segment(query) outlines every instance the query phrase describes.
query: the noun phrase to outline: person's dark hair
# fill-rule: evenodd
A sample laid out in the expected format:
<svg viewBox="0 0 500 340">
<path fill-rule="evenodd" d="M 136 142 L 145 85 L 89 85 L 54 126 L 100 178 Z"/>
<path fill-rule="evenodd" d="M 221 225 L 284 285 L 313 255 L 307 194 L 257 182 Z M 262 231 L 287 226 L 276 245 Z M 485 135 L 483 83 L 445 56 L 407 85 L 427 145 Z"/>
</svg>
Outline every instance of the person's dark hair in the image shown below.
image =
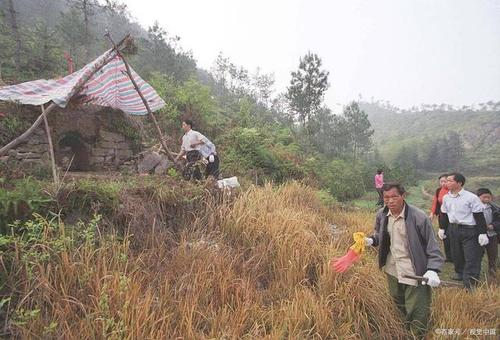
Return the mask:
<svg viewBox="0 0 500 340">
<path fill-rule="evenodd" d="M 491 191 L 487 188 L 479 188 L 476 193 L 478 197 L 479 197 L 484 194 L 486 194 L 493 195 Z"/>
<path fill-rule="evenodd" d="M 377 174 L 382 174 L 383 172 L 383 170 L 382 169 L 378 169 L 377 172 Z"/>
<path fill-rule="evenodd" d="M 451 173 L 447 175 L 449 176 L 453 176 L 454 180 L 458 183 L 461 183 L 463 187 L 464 186 L 466 181 L 465 176 L 459 173 L 455 172 L 456 173 Z"/>
<path fill-rule="evenodd" d="M 406 193 L 404 186 L 399 183 L 395 182 L 388 182 L 390 183 L 385 183 L 382 188 L 383 192 L 388 191 L 394 188 L 396 188 L 398 191 L 400 195 L 402 195 Z"/>
<path fill-rule="evenodd" d="M 439 180 L 444 177 L 448 177 L 450 175 L 448 174 L 441 174 L 438 178 Z"/>
<path fill-rule="evenodd" d="M 183 121 L 185 124 L 190 126 L 192 130 L 193 126 L 193 121 L 189 119 L 185 119 L 187 120 L 183 120 Z"/>
</svg>

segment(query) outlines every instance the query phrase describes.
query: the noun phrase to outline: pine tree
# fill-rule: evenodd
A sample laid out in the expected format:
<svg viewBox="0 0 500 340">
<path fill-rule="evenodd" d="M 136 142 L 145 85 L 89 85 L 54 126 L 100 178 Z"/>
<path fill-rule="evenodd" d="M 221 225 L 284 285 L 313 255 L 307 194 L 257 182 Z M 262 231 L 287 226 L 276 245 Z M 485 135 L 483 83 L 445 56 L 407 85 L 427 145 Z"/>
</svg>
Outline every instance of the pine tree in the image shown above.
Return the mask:
<svg viewBox="0 0 500 340">
<path fill-rule="evenodd" d="M 292 78 L 287 91 L 287 97 L 290 109 L 295 118 L 297 118 L 310 136 L 312 133 L 312 129 L 307 127 L 307 123 L 311 120 L 321 107 L 325 91 L 329 88 L 328 78 L 329 72 L 321 69 L 322 62 L 318 55 L 309 52 L 304 57 L 300 59 L 298 71 L 292 72 Z"/>
<path fill-rule="evenodd" d="M 349 142 L 352 158 L 356 161 L 362 153 L 366 153 L 372 147 L 372 137 L 375 131 L 371 128 L 371 124 L 366 113 L 360 109 L 358 103 L 353 102 L 344 109 L 344 116 L 346 120 L 346 126 L 348 133 Z"/>
</svg>

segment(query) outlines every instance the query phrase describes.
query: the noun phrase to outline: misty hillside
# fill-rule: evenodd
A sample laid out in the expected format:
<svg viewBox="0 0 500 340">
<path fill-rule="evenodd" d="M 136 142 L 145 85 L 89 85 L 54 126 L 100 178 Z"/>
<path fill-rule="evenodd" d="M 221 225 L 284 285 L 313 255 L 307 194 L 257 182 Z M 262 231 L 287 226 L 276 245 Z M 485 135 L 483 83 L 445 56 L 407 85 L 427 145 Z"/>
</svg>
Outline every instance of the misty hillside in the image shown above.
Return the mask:
<svg viewBox="0 0 500 340">
<path fill-rule="evenodd" d="M 135 70 L 156 89 L 168 105 L 156 113 L 161 130 L 172 139 L 172 149 L 176 151 L 182 132 L 179 127 L 181 119 L 189 118 L 195 121 L 196 127 L 215 143 L 223 161 L 221 167 L 224 176 L 238 175 L 260 183 L 270 180 L 279 183 L 292 179 L 307 180 L 342 200 L 361 196 L 372 184 L 373 168 L 384 167 L 387 177 L 412 185 L 417 181 L 415 170 L 434 171 L 463 168 L 474 174 L 489 174 L 491 166 L 500 166 L 500 147 L 495 145 L 500 133 L 499 103 L 491 102 L 484 111 L 456 110 L 447 106 L 428 105 L 428 111 L 399 113 L 396 108 L 363 102 L 347 105 L 341 114 L 335 114 L 324 104 L 324 94 L 335 77 L 328 78 L 328 70 L 324 69 L 320 56 L 310 52 L 298 61 L 299 70 L 290 74 L 290 87 L 277 94 L 273 75 L 254 72 L 234 63 L 220 54 L 209 71 L 199 68 L 190 51 L 183 50 L 181 37 L 168 35 L 168 30 L 153 22 L 142 27 L 134 21 L 134 16 L 121 1 L 93 0 L 18 0 L 0 2 L 0 83 L 11 84 L 41 78 L 57 78 L 69 73 L 67 57 L 71 56 L 76 70 L 110 47 L 103 35 L 107 30 L 117 40 L 129 32 L 135 38 L 136 51 L 127 57 Z M 0 144 L 5 144 L 25 130 L 33 119 L 19 114 L 14 109 L 1 106 L 0 111 L 4 117 L 0 122 Z M 156 143 L 154 130 L 146 123 L 141 143 L 147 147 Z M 313 77 L 300 77 L 305 69 L 317 70 Z"/>
<path fill-rule="evenodd" d="M 420 158 L 424 159 L 431 146 L 444 136 L 455 132 L 461 137 L 468 168 L 475 169 L 481 167 L 488 168 L 500 165 L 500 146 L 497 141 L 500 137 L 500 110 L 438 110 L 397 112 L 393 109 L 384 107 L 375 103 L 361 102 L 360 106 L 366 112 L 375 131 L 374 140 L 378 150 L 385 159 L 392 160 L 398 156 L 399 151 L 403 148 L 409 149 L 416 148 Z"/>
</svg>

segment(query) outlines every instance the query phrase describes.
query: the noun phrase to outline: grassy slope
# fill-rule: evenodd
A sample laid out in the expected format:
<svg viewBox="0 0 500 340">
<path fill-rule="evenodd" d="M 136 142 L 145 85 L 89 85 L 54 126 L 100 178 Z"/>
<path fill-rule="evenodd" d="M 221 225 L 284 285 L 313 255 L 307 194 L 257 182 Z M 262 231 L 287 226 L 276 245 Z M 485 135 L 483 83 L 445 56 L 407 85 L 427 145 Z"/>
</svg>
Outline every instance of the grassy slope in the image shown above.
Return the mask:
<svg viewBox="0 0 500 340">
<path fill-rule="evenodd" d="M 315 191 L 296 182 L 279 187 L 249 188 L 233 201 L 225 197 L 205 199 L 206 205 L 174 233 L 146 219 L 134 235 L 119 237 L 98 233 L 89 225 L 80 227 L 86 238 L 80 245 L 60 244 L 62 228 L 41 219 L 42 237 L 34 243 L 15 242 L 8 245 L 10 252 L 2 253 L 4 262 L 10 263 L 11 277 L 7 285 L 12 294 L 9 328 L 19 337 L 56 336 L 87 338 L 263 338 L 273 339 L 296 338 L 364 338 L 397 339 L 409 338 L 387 293 L 384 276 L 376 267 L 376 251 L 372 249 L 348 273 L 332 274 L 328 264 L 331 258 L 343 254 L 352 241 L 352 231 L 370 232 L 374 213 L 364 210 L 328 208 L 321 203 Z M 491 328 L 499 324 L 498 309 L 494 302 L 500 300 L 500 290 L 485 285 L 472 294 L 453 288 L 437 289 L 433 305 L 433 323 L 435 328 Z M 137 201 L 132 211 L 141 211 L 150 203 Z M 331 224 L 337 225 L 337 232 L 332 233 Z M 41 256 L 43 249 L 51 258 Z M 24 253 L 29 254 L 28 258 L 16 256 Z M 147 197 L 158 197 L 148 192 Z"/>
</svg>

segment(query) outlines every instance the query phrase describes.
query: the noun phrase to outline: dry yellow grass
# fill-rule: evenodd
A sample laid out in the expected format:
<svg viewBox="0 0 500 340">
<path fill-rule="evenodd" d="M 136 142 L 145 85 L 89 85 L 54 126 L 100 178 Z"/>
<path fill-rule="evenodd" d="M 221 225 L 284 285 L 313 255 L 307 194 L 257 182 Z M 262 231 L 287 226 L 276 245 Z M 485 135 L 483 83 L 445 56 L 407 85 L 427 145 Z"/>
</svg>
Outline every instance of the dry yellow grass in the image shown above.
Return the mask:
<svg viewBox="0 0 500 340">
<path fill-rule="evenodd" d="M 408 339 L 399 316 L 388 295 L 384 276 L 377 270 L 373 249 L 347 273 L 335 274 L 327 267 L 331 257 L 343 254 L 351 242 L 352 231 L 371 231 L 373 215 L 366 212 L 350 212 L 328 209 L 320 203 L 313 190 L 298 183 L 290 183 L 280 187 L 249 188 L 232 202 L 207 200 L 205 212 L 200 214 L 175 237 L 170 233 L 146 224 L 139 238 L 132 234 L 122 239 L 112 235 L 101 235 L 76 247 L 66 243 L 49 262 L 35 263 L 30 276 L 19 248 L 10 270 L 20 279 L 13 283 L 13 297 L 10 328 L 14 336 L 26 338 L 133 339 L 234 339 L 238 338 L 281 339 Z M 436 296 L 433 312 L 434 326 L 444 328 L 492 328 L 499 325 L 499 288 L 483 287 L 471 295 L 461 290 L 443 288 Z M 332 222 L 346 232 L 333 235 L 331 226 Z M 25 311 L 40 311 L 31 315 Z M 41 238 L 38 248 L 45 243 Z"/>
</svg>

